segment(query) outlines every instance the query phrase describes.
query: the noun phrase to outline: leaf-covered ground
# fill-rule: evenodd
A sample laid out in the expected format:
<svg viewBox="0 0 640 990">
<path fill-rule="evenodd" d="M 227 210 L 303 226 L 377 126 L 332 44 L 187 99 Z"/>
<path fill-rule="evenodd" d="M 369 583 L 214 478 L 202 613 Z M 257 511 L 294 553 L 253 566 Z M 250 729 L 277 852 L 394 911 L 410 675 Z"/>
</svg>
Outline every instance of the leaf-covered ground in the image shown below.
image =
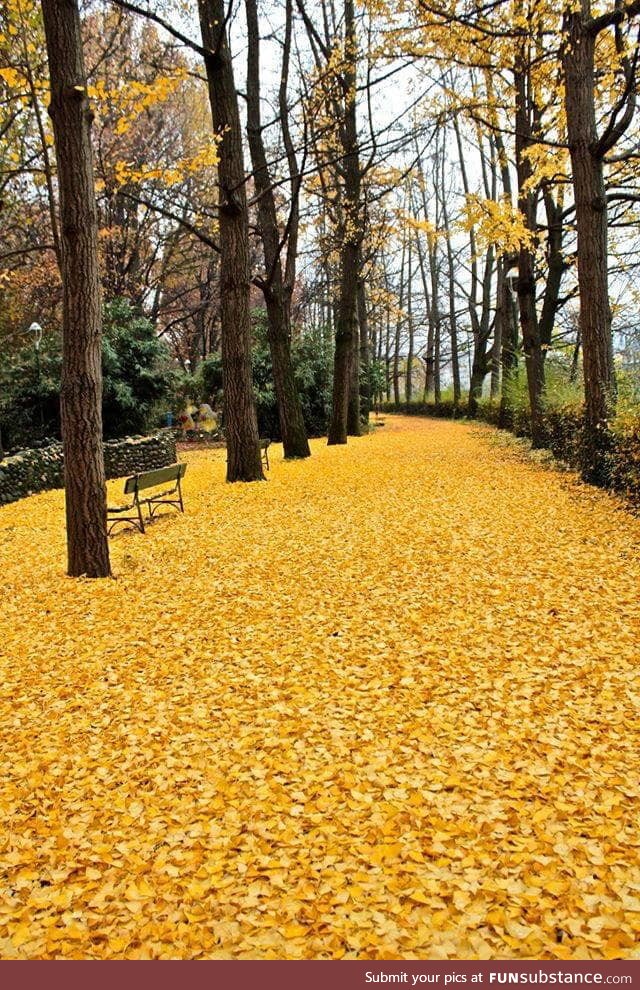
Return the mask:
<svg viewBox="0 0 640 990">
<path fill-rule="evenodd" d="M 227 486 L 222 451 L 192 453 L 186 479 L 186 512 L 111 541 L 115 581 L 74 581 L 64 577 L 63 493 L 45 493 L 0 510 L 0 566 L 5 585 L 0 670 L 0 957 L 624 958 L 636 955 L 640 929 L 639 753 L 640 524 L 608 496 L 523 460 L 492 442 L 493 433 L 458 424 L 389 418 L 384 429 L 341 448 L 315 441 L 310 462 L 284 463 L 276 450 L 268 484 Z"/>
</svg>

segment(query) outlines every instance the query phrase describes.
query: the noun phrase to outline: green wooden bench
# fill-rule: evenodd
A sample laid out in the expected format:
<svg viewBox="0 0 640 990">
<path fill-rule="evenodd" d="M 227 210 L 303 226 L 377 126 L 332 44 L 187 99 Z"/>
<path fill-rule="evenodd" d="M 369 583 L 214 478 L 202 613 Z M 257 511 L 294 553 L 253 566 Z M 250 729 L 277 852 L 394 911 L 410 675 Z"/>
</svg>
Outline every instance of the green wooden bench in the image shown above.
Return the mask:
<svg viewBox="0 0 640 990">
<path fill-rule="evenodd" d="M 269 462 L 268 449 L 272 442 L 270 438 L 259 438 L 259 446 L 262 462 L 265 468 L 269 471 Z M 224 431 L 219 431 L 219 435 L 226 441 L 226 437 L 224 435 Z"/>
<path fill-rule="evenodd" d="M 181 481 L 186 471 L 187 463 L 176 463 L 166 467 L 139 473 L 128 478 L 125 483 L 124 494 L 133 497 L 130 503 L 124 506 L 108 507 L 108 530 L 109 536 L 118 523 L 132 524 L 144 534 L 145 530 L 142 506 L 146 504 L 149 522 L 153 519 L 160 506 L 165 505 L 173 506 L 184 513 L 184 507 L 181 486 Z M 156 493 L 145 495 L 140 494 L 172 483 L 173 486 Z"/>
</svg>

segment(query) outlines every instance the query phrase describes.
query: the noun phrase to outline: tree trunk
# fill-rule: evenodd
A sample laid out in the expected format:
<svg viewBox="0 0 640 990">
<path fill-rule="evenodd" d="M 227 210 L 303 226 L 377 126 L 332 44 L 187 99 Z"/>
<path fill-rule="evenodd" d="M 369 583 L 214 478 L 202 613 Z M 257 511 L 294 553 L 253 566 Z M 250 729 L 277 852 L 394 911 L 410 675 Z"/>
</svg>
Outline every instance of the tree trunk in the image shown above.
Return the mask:
<svg viewBox="0 0 640 990">
<path fill-rule="evenodd" d="M 492 347 L 490 360 L 491 364 L 490 393 L 490 397 L 493 401 L 497 400 L 500 394 L 500 382 L 503 324 L 503 311 L 500 305 L 499 300 L 503 298 L 503 291 L 502 282 L 503 274 L 499 268 L 498 273 L 496 289 L 496 297 L 498 301 L 496 308 L 496 314 L 494 328 L 494 338 Z"/>
<path fill-rule="evenodd" d="M 408 338 L 408 347 L 406 373 L 405 380 L 405 398 L 408 403 L 412 402 L 413 392 L 413 382 L 412 377 L 414 354 L 414 336 L 413 313 L 413 289 L 412 282 L 413 272 L 412 249 L 412 237 L 409 235 L 408 242 L 407 273 L 407 316 Z"/>
<path fill-rule="evenodd" d="M 536 304 L 535 248 L 523 242 L 519 251 L 517 288 L 530 406 L 532 443 L 535 448 L 543 445 L 542 402 L 544 387 L 544 368 L 539 331 Z M 531 117 L 533 111 L 530 101 L 530 67 L 522 44 L 515 66 L 516 110 L 516 167 L 518 179 L 518 206 L 524 218 L 527 229 L 534 235 L 536 231 L 537 192 L 530 188 L 533 171 L 527 152 L 532 142 L 533 135 Z"/>
<path fill-rule="evenodd" d="M 386 303 L 385 306 L 386 311 L 385 328 L 385 348 L 384 352 L 385 372 L 385 387 L 384 392 L 387 404 L 391 401 L 392 360 L 391 337 L 391 306 L 390 302 L 391 296 L 387 269 L 385 260 L 384 274 Z"/>
<path fill-rule="evenodd" d="M 224 0 L 198 0 L 203 47 L 206 51 L 205 64 L 214 130 L 220 139 L 218 151 L 220 270 L 222 353 L 225 426 L 227 438 L 227 480 L 231 482 L 264 480 L 260 451 L 255 401 L 252 387 L 249 300 L 250 278 L 249 269 L 248 220 L 241 128 L 230 52 L 226 35 L 226 16 Z"/>
<path fill-rule="evenodd" d="M 347 415 L 347 436 L 361 436 L 363 432 L 360 405 L 360 379 L 361 363 L 360 328 L 358 306 L 358 288 L 356 288 L 356 311 L 352 327 L 351 356 L 348 406 Z M 358 272 L 360 268 L 361 260 L 358 256 Z M 357 274 L 357 285 L 359 286 L 361 279 Z"/>
<path fill-rule="evenodd" d="M 512 288 L 506 276 L 510 269 L 516 265 L 517 255 L 507 255 L 502 258 L 503 272 L 501 284 L 502 292 L 500 307 L 502 327 L 501 356 L 502 380 L 499 419 L 499 426 L 510 429 L 513 424 L 511 388 L 518 362 L 517 354 L 518 344 L 518 319 L 516 303 Z"/>
<path fill-rule="evenodd" d="M 373 399 L 371 392 L 371 353 L 375 354 L 375 341 L 370 341 L 365 285 L 362 270 L 362 259 L 360 259 L 357 298 L 360 350 L 360 365 L 363 372 L 360 384 L 360 413 L 363 423 L 368 423 Z"/>
<path fill-rule="evenodd" d="M 555 202 L 551 193 L 547 188 L 544 192 L 544 199 L 548 230 L 547 241 L 547 275 L 539 323 L 539 332 L 543 362 L 551 344 L 553 331 L 558 310 L 558 304 L 562 278 L 567 266 L 563 256 L 563 201 Z"/>
<path fill-rule="evenodd" d="M 102 306 L 98 258 L 97 221 L 90 134 L 92 116 L 88 104 L 79 13 L 76 0 L 42 0 L 50 75 L 51 93 L 50 114 L 52 118 L 57 160 L 61 226 L 61 266 L 63 286 L 63 360 L 61 394 L 61 415 L 64 457 L 68 566 L 69 576 L 108 577 L 110 572 L 107 532 L 107 509 L 102 434 L 102 383 L 101 360 Z"/>
<path fill-rule="evenodd" d="M 342 225 L 340 255 L 340 294 L 336 332 L 332 410 L 328 441 L 329 445 L 347 443 L 347 432 L 360 433 L 359 413 L 355 424 L 353 403 L 358 402 L 358 392 L 350 391 L 353 399 L 351 415 L 347 424 L 352 368 L 352 361 L 358 362 L 357 343 L 358 336 L 357 319 L 357 290 L 360 250 L 362 239 L 360 211 L 361 174 L 360 170 L 356 112 L 356 71 L 357 51 L 354 0 L 344 0 L 345 45 L 344 56 L 345 66 L 340 78 L 344 101 L 344 119 L 339 129 L 341 144 L 341 166 L 344 177 L 344 219 Z"/>
<path fill-rule="evenodd" d="M 468 415 L 472 418 L 477 417 L 479 400 L 482 396 L 483 383 L 488 371 L 487 348 L 491 330 L 490 314 L 491 310 L 490 298 L 494 258 L 494 247 L 490 245 L 486 253 L 482 284 L 482 307 L 480 319 L 478 318 L 476 304 L 470 305 L 470 314 L 472 318 L 473 336 L 473 354 L 468 402 Z"/>
<path fill-rule="evenodd" d="M 437 239 L 433 236 L 429 237 L 429 259 L 431 279 L 431 302 L 429 314 L 428 353 L 428 371 L 431 377 L 430 386 L 433 392 L 433 396 L 436 403 L 440 401 L 440 353 L 442 317 L 440 307 L 439 274 L 439 264 Z"/>
<path fill-rule="evenodd" d="M 461 396 L 461 391 L 457 331 L 456 296 L 454 262 L 449 221 L 446 205 L 446 197 L 443 197 L 443 217 L 446 234 L 448 273 L 448 285 L 449 319 L 450 326 L 449 330 L 451 345 L 451 358 L 454 406 L 458 406 Z"/>
<path fill-rule="evenodd" d="M 585 459 L 582 472 L 584 479 L 601 485 L 608 479 L 607 453 L 610 441 L 609 420 L 615 411 L 615 381 L 608 286 L 607 210 L 602 158 L 598 151 L 595 109 L 595 79 L 594 62 L 595 36 L 585 28 L 590 6 L 586 0 L 582 0 L 582 10 L 565 14 L 565 41 L 562 55 L 565 86 L 565 104 L 576 214 L 580 325 L 582 343 L 585 399 Z"/>
<path fill-rule="evenodd" d="M 245 0 L 248 32 L 247 105 L 247 131 L 256 193 L 258 198 L 258 217 L 265 262 L 265 275 L 262 286 L 267 310 L 268 324 L 268 339 L 272 361 L 273 377 L 285 458 L 304 458 L 310 455 L 300 400 L 295 380 L 290 348 L 290 311 L 291 293 L 286 291 L 282 267 L 280 234 L 273 186 L 269 172 L 262 133 L 260 106 L 260 76 L 259 29 L 256 0 Z"/>
<path fill-rule="evenodd" d="M 441 402 L 441 339 L 442 323 L 439 318 L 436 322 L 434 344 L 434 400 L 437 405 Z"/>
<path fill-rule="evenodd" d="M 335 324 L 334 372 L 331 421 L 329 429 L 328 445 L 344 444 L 347 442 L 347 423 L 351 377 L 351 366 L 356 319 L 357 265 L 358 248 L 349 240 L 345 240 L 340 251 L 340 293 Z"/>
<path fill-rule="evenodd" d="M 579 363 L 581 344 L 581 338 L 580 327 L 578 326 L 576 334 L 576 338 L 572 354 L 569 379 L 574 384 L 578 379 Z"/>
<path fill-rule="evenodd" d="M 403 237 L 401 258 L 399 294 L 394 339 L 393 364 L 393 382 L 394 404 L 400 406 L 400 359 L 402 316 L 402 312 L 404 301 L 404 283 L 406 252 L 406 231 Z"/>
</svg>

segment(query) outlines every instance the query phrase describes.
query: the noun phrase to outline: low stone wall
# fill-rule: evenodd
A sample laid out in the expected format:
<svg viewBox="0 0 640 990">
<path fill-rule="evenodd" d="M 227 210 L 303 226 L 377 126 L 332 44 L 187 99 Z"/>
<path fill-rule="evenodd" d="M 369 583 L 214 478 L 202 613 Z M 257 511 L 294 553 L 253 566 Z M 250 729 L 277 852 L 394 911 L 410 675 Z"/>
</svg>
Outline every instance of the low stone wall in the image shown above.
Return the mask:
<svg viewBox="0 0 640 990">
<path fill-rule="evenodd" d="M 175 431 L 169 429 L 160 432 L 154 436 L 134 438 L 127 438 L 123 440 L 106 442 L 104 446 L 105 456 L 105 470 L 107 478 L 117 478 L 165 466 L 176 462 L 176 448 Z"/>
<path fill-rule="evenodd" d="M 39 491 L 64 486 L 62 443 L 55 443 L 43 448 L 24 450 L 0 461 L 0 505 L 9 503 Z M 164 430 L 153 436 L 127 438 L 115 441 L 109 441 L 104 444 L 106 478 L 112 478 L 126 476 L 164 466 L 176 462 L 176 447 L 175 430 Z"/>
</svg>

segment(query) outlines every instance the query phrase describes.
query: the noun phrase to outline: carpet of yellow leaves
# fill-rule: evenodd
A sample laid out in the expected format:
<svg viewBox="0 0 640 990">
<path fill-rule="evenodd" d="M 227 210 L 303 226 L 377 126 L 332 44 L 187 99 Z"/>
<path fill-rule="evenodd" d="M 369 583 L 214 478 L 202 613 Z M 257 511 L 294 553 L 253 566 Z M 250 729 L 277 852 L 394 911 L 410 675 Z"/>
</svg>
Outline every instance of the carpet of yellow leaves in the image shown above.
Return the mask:
<svg viewBox="0 0 640 990">
<path fill-rule="evenodd" d="M 640 524 L 609 497 L 495 447 L 491 432 L 453 423 L 388 418 L 384 429 L 341 448 L 315 442 L 311 461 L 286 463 L 275 452 L 268 484 L 225 485 L 223 452 L 192 452 L 186 477 L 186 514 L 160 518 L 145 536 L 128 532 L 111 541 L 115 581 L 65 579 L 62 492 L 47 492 L 0 510 L 0 564 L 4 579 L 1 684 L 0 957 L 627 958 L 637 953 L 640 924 L 638 649 L 639 640 Z"/>
</svg>

